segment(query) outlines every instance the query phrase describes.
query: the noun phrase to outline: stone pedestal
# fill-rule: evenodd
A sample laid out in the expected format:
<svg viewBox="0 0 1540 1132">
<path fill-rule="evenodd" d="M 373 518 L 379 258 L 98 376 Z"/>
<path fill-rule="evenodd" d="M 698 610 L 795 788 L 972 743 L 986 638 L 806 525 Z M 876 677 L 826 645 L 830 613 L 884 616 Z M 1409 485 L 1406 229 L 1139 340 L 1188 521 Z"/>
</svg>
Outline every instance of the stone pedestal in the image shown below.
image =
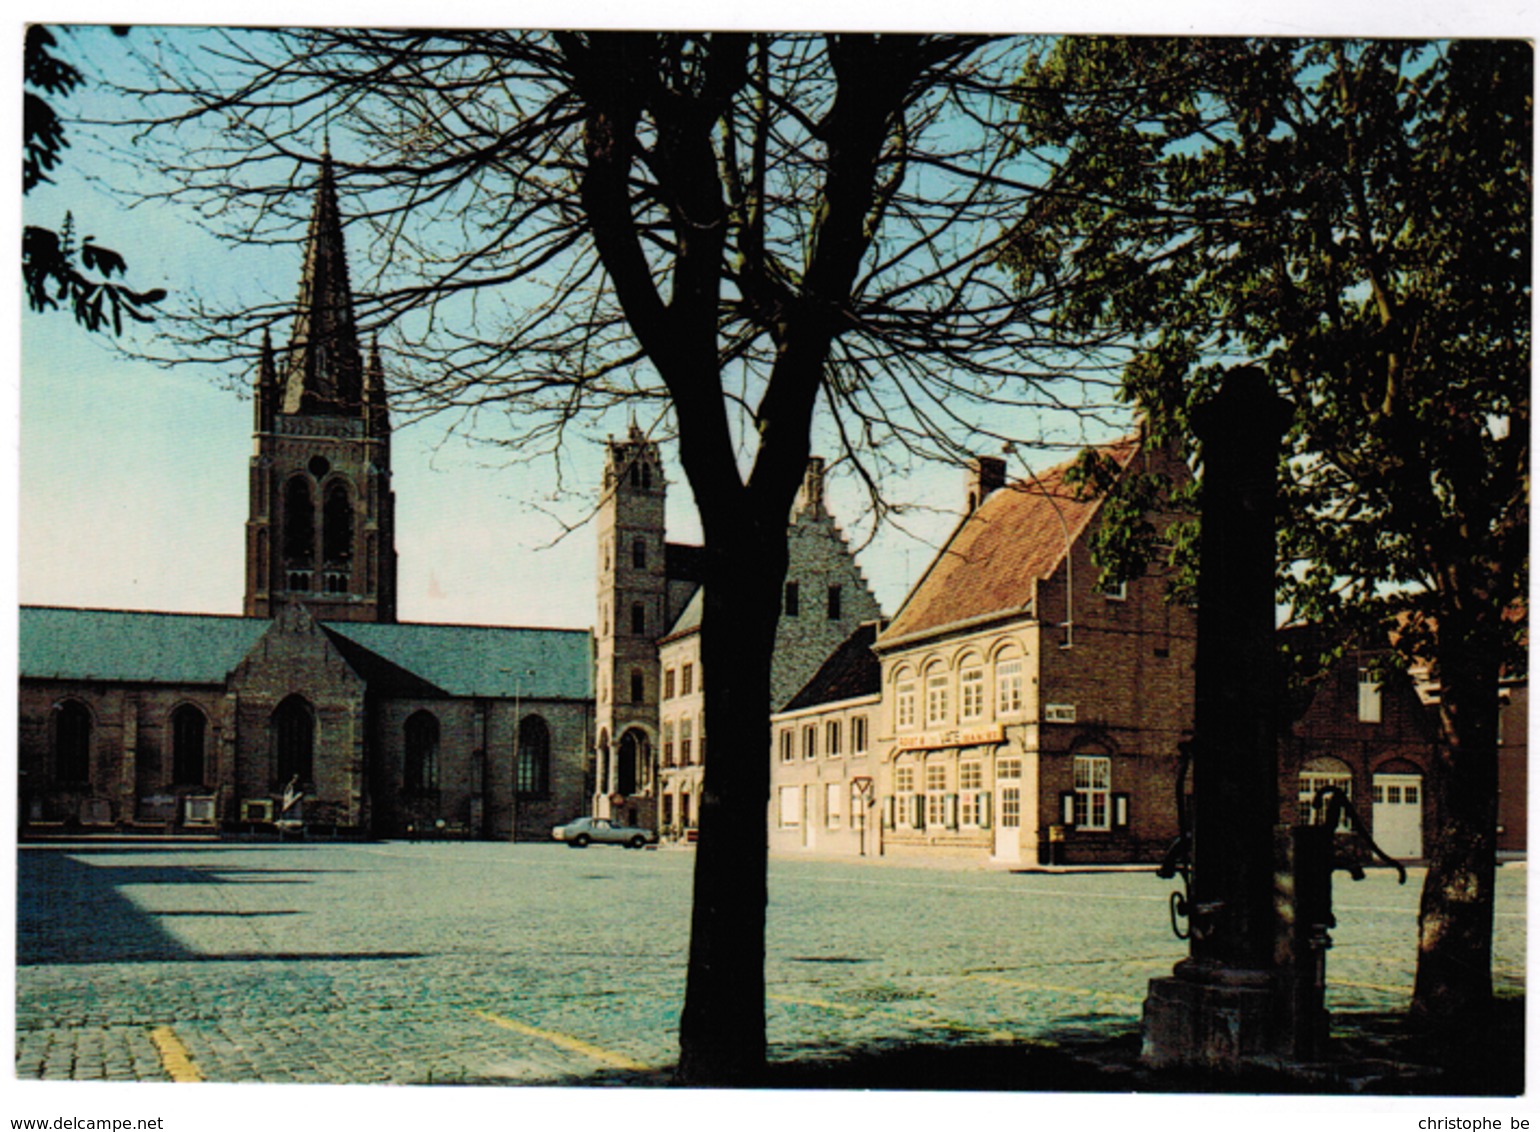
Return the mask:
<svg viewBox="0 0 1540 1132">
<path fill-rule="evenodd" d="M 1142 1061 L 1156 1068 L 1180 1067 L 1234 1071 L 1251 1066 L 1276 1063 L 1279 1038 L 1278 996 L 1273 976 L 1269 972 L 1219 967 L 1184 960 L 1171 976 L 1151 980 L 1144 1008 L 1142 1031 Z"/>
</svg>

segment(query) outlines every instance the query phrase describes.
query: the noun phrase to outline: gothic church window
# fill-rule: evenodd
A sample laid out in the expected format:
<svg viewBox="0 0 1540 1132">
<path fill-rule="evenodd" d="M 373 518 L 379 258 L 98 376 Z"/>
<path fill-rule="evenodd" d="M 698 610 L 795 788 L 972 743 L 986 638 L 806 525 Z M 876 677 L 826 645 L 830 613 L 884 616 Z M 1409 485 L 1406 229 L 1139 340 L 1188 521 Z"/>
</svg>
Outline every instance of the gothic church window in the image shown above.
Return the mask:
<svg viewBox="0 0 1540 1132">
<path fill-rule="evenodd" d="M 313 782 L 313 756 L 315 721 L 312 708 L 302 696 L 292 695 L 283 701 L 274 712 L 271 720 L 276 786 L 281 789 L 295 779 L 302 785 Z"/>
<path fill-rule="evenodd" d="M 427 711 L 418 711 L 407 719 L 404 728 L 403 788 L 407 793 L 418 794 L 436 790 L 438 786 L 438 755 L 440 728 L 436 717 Z"/>
<path fill-rule="evenodd" d="M 55 776 L 57 781 L 65 783 L 83 783 L 89 781 L 92 720 L 90 713 L 84 705 L 76 701 L 67 701 L 58 708 L 55 723 Z"/>
<path fill-rule="evenodd" d="M 519 741 L 515 784 L 516 792 L 522 796 L 545 796 L 549 791 L 550 749 L 550 735 L 548 726 L 541 716 L 531 715 L 522 720 L 519 726 Z"/>
<path fill-rule="evenodd" d="M 302 476 L 296 476 L 287 481 L 284 496 L 283 552 L 285 566 L 290 570 L 289 589 L 308 590 L 310 586 L 308 571 L 313 564 L 315 516 L 309 481 Z"/>
<path fill-rule="evenodd" d="M 173 747 L 172 765 L 174 782 L 179 785 L 203 786 L 205 777 L 205 741 L 207 721 L 202 711 L 190 704 L 184 704 L 174 711 L 171 718 Z"/>
<path fill-rule="evenodd" d="M 353 510 L 347 487 L 338 481 L 327 489 L 323 514 L 323 560 L 330 564 L 345 564 L 351 559 L 353 543 Z"/>
</svg>

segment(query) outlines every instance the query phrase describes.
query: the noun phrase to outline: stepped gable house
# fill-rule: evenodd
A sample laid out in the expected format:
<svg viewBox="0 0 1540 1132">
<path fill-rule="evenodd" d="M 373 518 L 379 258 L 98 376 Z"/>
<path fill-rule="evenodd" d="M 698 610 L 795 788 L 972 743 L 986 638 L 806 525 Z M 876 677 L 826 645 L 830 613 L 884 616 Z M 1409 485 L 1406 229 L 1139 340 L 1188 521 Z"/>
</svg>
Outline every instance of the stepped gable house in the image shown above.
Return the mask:
<svg viewBox="0 0 1540 1132">
<path fill-rule="evenodd" d="M 688 839 L 696 824 L 706 748 L 703 687 L 708 677 L 700 661 L 701 548 L 666 542 L 664 521 L 666 488 L 658 447 L 633 426 L 627 438 L 608 445 L 598 523 L 599 578 L 596 641 L 596 783 L 593 810 Z M 789 561 L 772 671 L 772 709 L 788 700 L 860 623 L 880 616 L 880 609 L 838 525 L 824 504 L 824 462 L 811 459 L 788 526 Z"/>
<path fill-rule="evenodd" d="M 329 154 L 317 181 L 292 338 L 280 356 L 265 336 L 255 386 L 255 432 L 246 533 L 246 589 L 241 617 L 55 608 L 20 610 L 19 790 L 22 831 L 249 831 L 275 828 L 360 835 L 401 835 L 435 831 L 496 838 L 548 838 L 550 826 L 588 808 L 584 763 L 593 740 L 592 637 L 583 631 L 398 623 L 389 418 L 383 368 L 377 347 L 364 360 L 354 320 L 340 213 Z"/>
</svg>

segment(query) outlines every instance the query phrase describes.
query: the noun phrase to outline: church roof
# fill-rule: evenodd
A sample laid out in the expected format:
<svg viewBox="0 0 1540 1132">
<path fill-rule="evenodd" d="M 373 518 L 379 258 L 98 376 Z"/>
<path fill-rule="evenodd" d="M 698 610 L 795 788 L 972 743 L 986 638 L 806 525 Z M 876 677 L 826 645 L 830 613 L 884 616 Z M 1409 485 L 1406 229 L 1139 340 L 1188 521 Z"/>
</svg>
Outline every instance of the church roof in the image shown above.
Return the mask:
<svg viewBox="0 0 1540 1132">
<path fill-rule="evenodd" d="M 880 663 L 872 648 L 876 638 L 877 623 L 869 622 L 862 625 L 835 650 L 803 688 L 792 697 L 782 710 L 788 712 L 870 695 L 877 695 L 881 689 Z"/>
<path fill-rule="evenodd" d="M 25 606 L 19 610 L 18 633 L 19 654 L 18 673 L 23 678 L 143 682 L 177 684 L 221 684 L 271 624 L 265 619 L 209 615 Z"/>
<path fill-rule="evenodd" d="M 1033 598 L 1036 581 L 1050 577 L 1065 556 L 1066 544 L 1078 540 L 1102 505 L 1102 496 L 1080 494 L 1064 477 L 1076 461 L 1070 460 L 1030 479 L 1014 481 L 994 491 L 963 519 L 881 636 L 884 644 L 990 617 L 1026 612 Z M 1140 447 L 1137 436 L 1130 436 L 1099 450 L 1126 469 Z"/>
<path fill-rule="evenodd" d="M 383 694 L 472 697 L 583 700 L 592 696 L 590 635 L 587 631 L 432 624 L 331 623 L 324 627 L 362 677 Z M 269 619 L 213 615 L 23 606 L 18 620 L 19 674 L 21 678 L 174 684 L 221 684 L 272 623 Z"/>
<path fill-rule="evenodd" d="M 704 598 L 704 588 L 695 591 L 674 623 L 660 639 L 660 643 L 685 635 L 700 628 L 702 618 Z"/>
<path fill-rule="evenodd" d="M 348 638 L 365 649 L 455 696 L 581 700 L 592 697 L 592 650 L 590 634 L 585 630 L 493 627 L 420 623 L 337 623 L 325 625 L 331 634 Z"/>
</svg>

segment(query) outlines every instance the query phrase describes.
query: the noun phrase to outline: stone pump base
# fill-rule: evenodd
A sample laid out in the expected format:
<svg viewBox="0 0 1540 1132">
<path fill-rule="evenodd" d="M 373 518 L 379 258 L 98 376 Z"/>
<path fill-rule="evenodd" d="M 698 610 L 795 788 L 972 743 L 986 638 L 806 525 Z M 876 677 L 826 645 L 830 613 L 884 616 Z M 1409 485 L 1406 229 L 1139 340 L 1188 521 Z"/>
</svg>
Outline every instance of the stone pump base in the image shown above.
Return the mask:
<svg viewBox="0 0 1540 1132">
<path fill-rule="evenodd" d="M 1177 965 L 1173 975 L 1151 980 L 1143 1014 L 1142 1060 L 1151 1067 L 1232 1070 L 1278 1064 L 1287 1054 L 1278 1004 L 1279 989 L 1273 972 L 1220 967 L 1187 960 Z"/>
</svg>

